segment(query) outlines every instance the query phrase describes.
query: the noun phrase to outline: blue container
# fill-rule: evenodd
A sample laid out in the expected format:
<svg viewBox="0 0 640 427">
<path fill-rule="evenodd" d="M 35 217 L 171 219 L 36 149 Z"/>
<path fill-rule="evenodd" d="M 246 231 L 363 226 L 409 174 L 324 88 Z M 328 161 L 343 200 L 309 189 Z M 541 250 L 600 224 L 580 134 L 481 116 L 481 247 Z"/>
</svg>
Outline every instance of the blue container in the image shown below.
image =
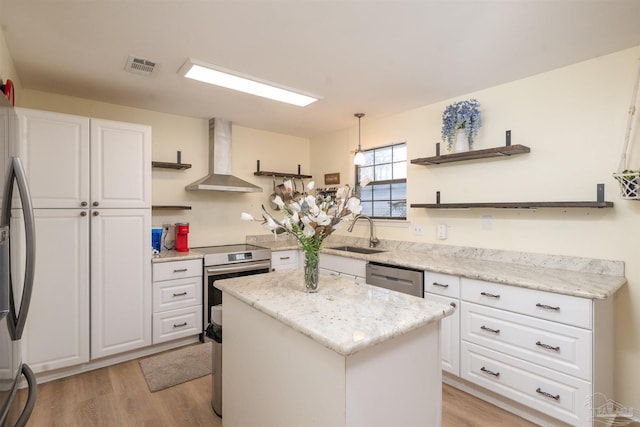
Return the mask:
<svg viewBox="0 0 640 427">
<path fill-rule="evenodd" d="M 153 253 L 155 254 L 160 253 L 161 249 L 161 242 L 163 229 L 160 227 L 156 227 L 152 228 L 152 245 Z"/>
</svg>

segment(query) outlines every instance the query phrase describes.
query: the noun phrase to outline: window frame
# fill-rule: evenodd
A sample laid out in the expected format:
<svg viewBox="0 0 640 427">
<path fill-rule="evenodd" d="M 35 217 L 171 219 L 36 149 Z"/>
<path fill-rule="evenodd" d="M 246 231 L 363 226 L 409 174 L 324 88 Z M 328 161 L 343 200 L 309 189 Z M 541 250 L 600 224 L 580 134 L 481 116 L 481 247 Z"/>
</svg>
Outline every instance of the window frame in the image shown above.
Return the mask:
<svg viewBox="0 0 640 427">
<path fill-rule="evenodd" d="M 405 206 L 405 216 L 379 216 L 369 215 L 369 217 L 373 219 L 399 221 L 407 221 L 407 201 L 406 188 L 407 180 L 406 176 L 408 171 L 405 171 L 405 178 L 399 178 L 375 181 L 373 176 L 368 186 L 382 185 L 405 184 L 405 199 L 395 199 L 396 201 L 400 200 L 404 200 Z M 397 146 L 404 145 L 406 150 L 407 144 L 406 140 L 382 146 L 363 150 L 363 153 L 372 152 L 374 153 L 374 162 L 365 166 L 361 166 L 355 165 L 355 181 L 358 194 L 360 194 L 360 169 L 363 167 L 374 167 L 374 171 L 376 165 L 390 164 L 393 172 L 393 164 L 398 162 L 394 162 L 392 157 L 391 162 L 379 163 L 375 163 L 375 151 Z M 380 201 L 389 201 L 390 204 L 393 200 L 394 201 L 392 192 L 390 188 L 389 199 L 377 199 Z M 405 162 L 406 167 L 408 164 L 408 159 L 406 158 L 399 162 Z M 372 199 L 372 203 L 376 201 L 376 199 Z"/>
</svg>

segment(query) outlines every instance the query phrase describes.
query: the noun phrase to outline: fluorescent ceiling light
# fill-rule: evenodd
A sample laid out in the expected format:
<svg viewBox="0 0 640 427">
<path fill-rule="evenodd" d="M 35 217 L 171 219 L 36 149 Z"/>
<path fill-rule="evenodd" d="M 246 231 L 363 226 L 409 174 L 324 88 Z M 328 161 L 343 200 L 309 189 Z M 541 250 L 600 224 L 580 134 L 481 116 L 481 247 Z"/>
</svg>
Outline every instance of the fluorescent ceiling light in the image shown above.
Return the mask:
<svg viewBox="0 0 640 427">
<path fill-rule="evenodd" d="M 192 59 L 188 59 L 178 72 L 185 77 L 207 83 L 283 102 L 303 107 L 312 103 L 320 99 L 320 97 L 304 94 L 249 76 L 245 75 L 213 65 Z"/>
</svg>

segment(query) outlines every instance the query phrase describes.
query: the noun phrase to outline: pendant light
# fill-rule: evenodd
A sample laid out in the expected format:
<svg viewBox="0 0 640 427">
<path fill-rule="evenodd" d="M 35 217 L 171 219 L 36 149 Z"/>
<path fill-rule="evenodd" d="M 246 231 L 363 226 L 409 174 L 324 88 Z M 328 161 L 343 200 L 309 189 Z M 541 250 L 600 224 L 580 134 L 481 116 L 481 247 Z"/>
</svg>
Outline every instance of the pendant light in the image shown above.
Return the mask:
<svg viewBox="0 0 640 427">
<path fill-rule="evenodd" d="M 360 124 L 361 118 L 366 115 L 363 113 L 355 113 L 354 116 L 358 118 L 358 147 L 355 154 L 354 161 L 354 165 L 359 166 L 363 166 L 365 163 L 365 159 L 364 154 L 361 148 L 361 131 Z"/>
</svg>

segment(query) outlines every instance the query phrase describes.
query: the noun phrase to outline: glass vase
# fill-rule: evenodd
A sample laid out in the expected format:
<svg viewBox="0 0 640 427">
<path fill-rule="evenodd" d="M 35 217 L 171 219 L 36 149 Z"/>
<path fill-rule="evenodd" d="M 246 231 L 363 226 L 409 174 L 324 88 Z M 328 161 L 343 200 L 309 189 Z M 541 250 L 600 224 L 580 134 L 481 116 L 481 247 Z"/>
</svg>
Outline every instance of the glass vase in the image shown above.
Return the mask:
<svg viewBox="0 0 640 427">
<path fill-rule="evenodd" d="M 318 291 L 319 267 L 319 259 L 317 251 L 305 251 L 304 253 L 305 257 L 304 262 L 304 277 L 305 291 L 309 293 L 314 293 Z"/>
</svg>

